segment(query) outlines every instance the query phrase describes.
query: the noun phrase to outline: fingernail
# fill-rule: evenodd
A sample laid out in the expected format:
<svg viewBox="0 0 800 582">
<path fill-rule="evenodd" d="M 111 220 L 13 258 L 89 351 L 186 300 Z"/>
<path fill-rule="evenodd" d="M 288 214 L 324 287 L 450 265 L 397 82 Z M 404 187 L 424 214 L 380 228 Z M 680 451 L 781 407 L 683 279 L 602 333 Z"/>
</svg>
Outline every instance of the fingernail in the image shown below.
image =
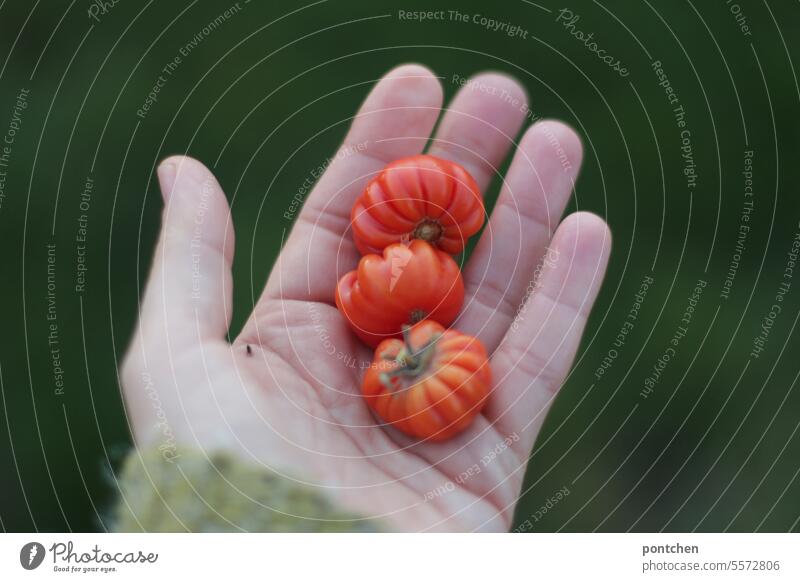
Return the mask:
<svg viewBox="0 0 800 582">
<path fill-rule="evenodd" d="M 176 167 L 174 163 L 170 161 L 165 161 L 160 164 L 157 170 L 158 179 L 163 199 L 165 203 L 168 201 L 172 193 L 176 176 Z"/>
</svg>

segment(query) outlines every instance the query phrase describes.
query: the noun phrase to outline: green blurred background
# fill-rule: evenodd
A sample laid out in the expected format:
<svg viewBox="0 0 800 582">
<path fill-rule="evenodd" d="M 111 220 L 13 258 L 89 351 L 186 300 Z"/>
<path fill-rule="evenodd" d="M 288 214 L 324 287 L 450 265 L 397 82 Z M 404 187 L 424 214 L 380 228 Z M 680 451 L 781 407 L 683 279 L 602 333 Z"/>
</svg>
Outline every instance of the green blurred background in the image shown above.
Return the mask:
<svg viewBox="0 0 800 582">
<path fill-rule="evenodd" d="M 120 0 L 101 9 L 86 0 L 8 0 L 0 3 L 0 134 L 7 134 L 21 90 L 29 90 L 8 162 L 0 212 L 2 335 L 0 339 L 0 521 L 4 530 L 102 530 L 113 491 L 109 477 L 130 441 L 115 368 L 130 336 L 159 221 L 160 199 L 153 178 L 154 164 L 168 154 L 186 152 L 212 165 L 233 204 L 237 233 L 235 330 L 241 325 L 278 252 L 284 223 L 280 212 L 312 171 L 333 153 L 357 107 L 373 82 L 392 66 L 409 60 L 424 63 L 440 75 L 448 98 L 457 89 L 452 79 L 490 68 L 513 74 L 527 86 L 535 115 L 565 119 L 585 136 L 585 165 L 571 207 L 592 210 L 607 218 L 615 237 L 610 272 L 589 326 L 578 362 L 537 443 L 516 521 L 525 531 L 797 530 L 800 513 L 800 397 L 796 333 L 800 280 L 790 285 L 759 358 L 749 355 L 783 277 L 800 216 L 797 198 L 800 96 L 794 63 L 799 63 L 800 3 L 747 0 L 527 2 L 331 1 L 311 3 L 240 2 L 238 12 L 202 39 L 170 77 L 144 120 L 136 114 L 166 63 L 233 2 Z M 670 342 L 698 278 L 708 282 L 688 332 L 649 398 L 642 397 L 645 380 Z M 659 60 L 685 110 L 697 175 L 696 188 L 688 189 L 676 118 L 651 64 Z M 56 244 L 55 286 L 64 388 L 56 393 L 49 346 L 47 244 Z M 753 151 L 753 209 L 737 272 L 727 300 L 719 296 L 736 249 L 743 205 L 745 151 Z M 628 67 L 627 78 L 615 73 L 556 20 L 562 7 L 581 17 L 575 25 Z M 604 375 L 596 377 L 646 276 L 654 279 L 633 330 Z M 457 9 L 471 21 L 406 22 L 398 18 L 398 10 Z M 88 215 L 84 291 L 75 291 L 80 214 Z M 477 14 L 522 27 L 526 39 L 488 30 L 470 19 Z M 564 486 L 570 494 L 543 513 L 540 508 Z M 89 208 L 80 208 L 87 177 L 94 181 Z"/>
</svg>

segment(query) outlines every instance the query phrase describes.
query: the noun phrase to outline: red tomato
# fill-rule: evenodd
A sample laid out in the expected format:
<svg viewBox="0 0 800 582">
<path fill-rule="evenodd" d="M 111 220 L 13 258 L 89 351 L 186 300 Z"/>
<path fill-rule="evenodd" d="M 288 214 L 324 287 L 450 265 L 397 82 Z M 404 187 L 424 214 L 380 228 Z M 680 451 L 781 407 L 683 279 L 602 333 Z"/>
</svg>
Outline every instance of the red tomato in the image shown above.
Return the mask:
<svg viewBox="0 0 800 582">
<path fill-rule="evenodd" d="M 480 412 L 491 389 L 491 373 L 485 348 L 479 340 L 452 329 L 446 330 L 438 323 L 427 320 L 412 327 L 404 333 L 405 340 L 387 339 L 378 346 L 373 363 L 363 379 L 362 392 L 368 404 L 380 418 L 406 433 L 419 439 L 442 440 L 450 438 L 466 429 Z"/>
<path fill-rule="evenodd" d="M 467 240 L 481 228 L 484 220 L 484 207 L 478 186 L 466 170 L 456 163 L 428 155 L 418 155 L 397 160 L 389 164 L 370 182 L 352 208 L 351 219 L 356 247 L 362 254 L 379 253 L 389 244 L 416 239 L 424 240 L 451 254 L 459 254 L 463 249 Z"/>
<path fill-rule="evenodd" d="M 408 244 L 394 244 L 385 248 L 382 255 L 369 254 L 361 258 L 357 270 L 349 272 L 340 279 L 336 289 L 336 304 L 355 332 L 364 342 L 373 347 L 384 339 L 400 336 L 403 325 L 416 323 L 427 318 L 448 326 L 456 317 L 463 303 L 464 287 L 459 267 L 451 256 L 420 240 L 416 240 Z"/>
</svg>

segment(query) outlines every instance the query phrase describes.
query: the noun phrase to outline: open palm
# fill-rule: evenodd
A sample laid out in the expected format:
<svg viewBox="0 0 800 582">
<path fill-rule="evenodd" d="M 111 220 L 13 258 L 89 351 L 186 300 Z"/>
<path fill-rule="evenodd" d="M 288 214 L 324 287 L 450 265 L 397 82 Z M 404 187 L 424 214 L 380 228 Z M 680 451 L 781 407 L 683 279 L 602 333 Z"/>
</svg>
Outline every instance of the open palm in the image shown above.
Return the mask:
<svg viewBox="0 0 800 582">
<path fill-rule="evenodd" d="M 226 450 L 321 490 L 345 508 L 402 530 L 508 530 L 519 494 L 529 453 L 549 406 L 568 373 L 606 266 L 611 239 L 604 221 L 589 213 L 575 213 L 558 224 L 573 187 L 582 156 L 580 140 L 570 128 L 556 121 L 537 121 L 516 144 L 514 139 L 528 114 L 524 91 L 508 76 L 490 73 L 477 76 L 462 87 L 442 117 L 432 141 L 430 136 L 443 108 L 440 80 L 422 66 L 406 65 L 393 70 L 377 83 L 356 115 L 343 146 L 308 197 L 249 320 L 233 344 L 225 340 L 231 318 L 233 233 L 227 199 L 212 175 L 199 161 L 173 156 L 160 165 L 159 177 L 165 201 L 162 231 L 140 313 L 140 321 L 122 369 L 122 384 L 137 446 L 160 446 L 169 460 L 172 443 L 205 451 Z M 349 232 L 349 210 L 367 181 L 392 160 L 423 151 L 461 163 L 484 189 L 514 144 L 514 156 L 484 234 L 463 269 L 467 299 L 454 327 L 481 340 L 492 355 L 493 389 L 485 409 L 467 431 L 444 443 L 416 442 L 374 418 L 359 395 L 363 368 L 372 358 L 371 350 L 359 343 L 332 302 L 337 278 L 357 265 L 358 255 Z"/>
</svg>

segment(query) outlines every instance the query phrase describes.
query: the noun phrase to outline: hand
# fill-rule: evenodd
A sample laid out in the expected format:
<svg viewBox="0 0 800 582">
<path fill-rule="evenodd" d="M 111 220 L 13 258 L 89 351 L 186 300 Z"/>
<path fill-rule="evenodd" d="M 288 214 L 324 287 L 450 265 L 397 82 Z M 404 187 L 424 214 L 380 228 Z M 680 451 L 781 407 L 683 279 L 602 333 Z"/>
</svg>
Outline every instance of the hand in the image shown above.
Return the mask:
<svg viewBox="0 0 800 582">
<path fill-rule="evenodd" d="M 495 386 L 485 409 L 467 431 L 444 443 L 415 442 L 373 418 L 360 396 L 361 367 L 371 362 L 372 352 L 357 340 L 333 304 L 337 278 L 357 265 L 358 255 L 348 231 L 350 208 L 368 180 L 389 161 L 423 151 L 442 109 L 442 89 L 437 78 L 422 66 L 406 65 L 392 70 L 374 87 L 354 119 L 343 147 L 308 197 L 246 325 L 232 344 L 225 340 L 231 318 L 233 231 L 227 200 L 212 174 L 196 160 L 170 157 L 158 169 L 165 204 L 162 229 L 133 342 L 123 364 L 122 382 L 136 445 L 160 447 L 168 460 L 177 446 L 229 451 L 320 488 L 343 507 L 401 530 L 508 530 L 520 492 L 529 454 L 546 413 L 570 369 L 588 315 L 605 273 L 611 236 L 603 220 L 583 211 L 558 222 L 573 188 L 582 157 L 581 141 L 570 128 L 556 121 L 539 121 L 527 130 L 518 144 L 513 141 L 528 112 L 523 88 L 504 74 L 482 74 L 461 88 L 443 117 L 428 152 L 461 163 L 485 189 L 513 143 L 517 147 L 493 213 L 469 263 L 463 266 L 466 294 L 464 309 L 453 327 L 480 338 L 490 353 Z"/>
</svg>

